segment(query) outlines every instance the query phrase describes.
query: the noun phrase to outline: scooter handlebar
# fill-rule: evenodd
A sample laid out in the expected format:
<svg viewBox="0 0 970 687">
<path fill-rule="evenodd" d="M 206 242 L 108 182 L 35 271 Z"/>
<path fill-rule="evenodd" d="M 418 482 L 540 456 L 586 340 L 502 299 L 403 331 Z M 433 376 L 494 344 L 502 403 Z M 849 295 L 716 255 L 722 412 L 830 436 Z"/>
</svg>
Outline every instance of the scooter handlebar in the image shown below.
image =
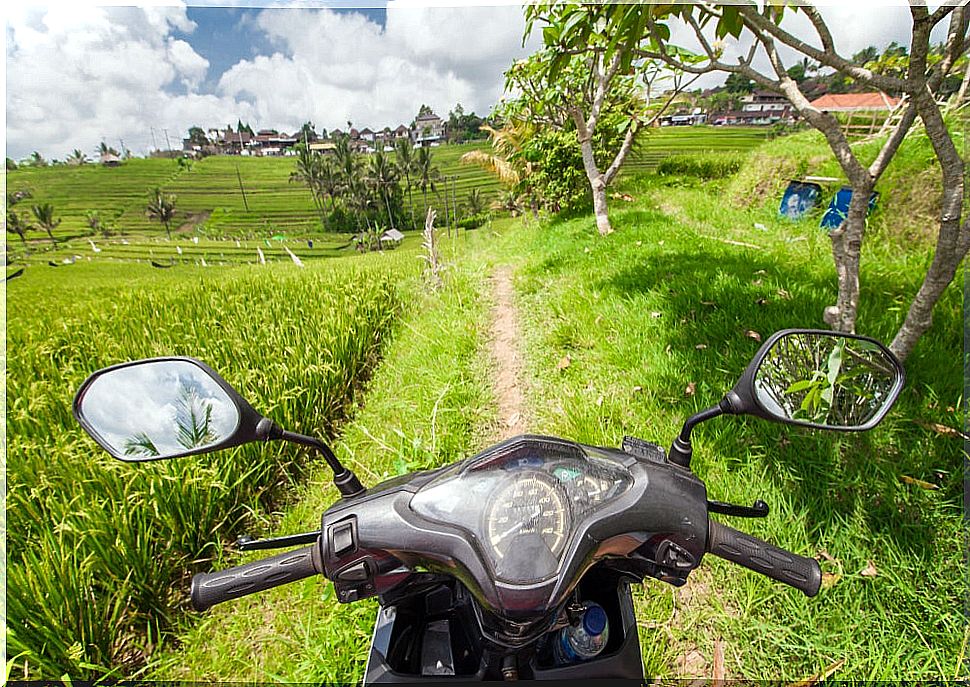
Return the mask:
<svg viewBox="0 0 970 687">
<path fill-rule="evenodd" d="M 730 527 L 711 520 L 709 524 L 707 551 L 714 555 L 725 559 L 789 585 L 803 592 L 806 596 L 811 597 L 818 593 L 821 583 L 821 571 L 817 560 L 800 556 Z"/>
<path fill-rule="evenodd" d="M 319 544 L 278 554 L 274 556 L 213 573 L 201 573 L 193 576 L 191 586 L 191 602 L 194 609 L 201 612 L 207 610 L 215 604 L 303 579 L 322 572 L 321 555 Z"/>
</svg>

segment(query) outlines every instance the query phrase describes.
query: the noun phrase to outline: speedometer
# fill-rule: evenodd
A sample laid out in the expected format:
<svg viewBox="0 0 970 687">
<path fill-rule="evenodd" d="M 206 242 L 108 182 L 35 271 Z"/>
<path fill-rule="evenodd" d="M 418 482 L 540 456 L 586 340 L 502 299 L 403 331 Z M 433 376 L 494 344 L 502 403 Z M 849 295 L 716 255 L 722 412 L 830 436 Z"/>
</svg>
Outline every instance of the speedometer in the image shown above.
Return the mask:
<svg viewBox="0 0 970 687">
<path fill-rule="evenodd" d="M 501 561 L 507 558 L 512 551 L 530 551 L 532 555 L 544 558 L 557 558 L 565 545 L 569 524 L 569 514 L 561 488 L 556 481 L 539 472 L 519 472 L 493 494 L 485 514 L 485 526 L 488 542 L 496 558 Z"/>
</svg>

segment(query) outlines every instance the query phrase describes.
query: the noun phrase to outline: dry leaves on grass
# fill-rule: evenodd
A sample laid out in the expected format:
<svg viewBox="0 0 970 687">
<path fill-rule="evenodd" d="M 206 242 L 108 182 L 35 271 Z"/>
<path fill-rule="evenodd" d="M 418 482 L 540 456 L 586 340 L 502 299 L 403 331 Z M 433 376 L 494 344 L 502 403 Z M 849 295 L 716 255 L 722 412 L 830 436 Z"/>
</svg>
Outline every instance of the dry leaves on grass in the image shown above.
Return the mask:
<svg viewBox="0 0 970 687">
<path fill-rule="evenodd" d="M 571 364 L 571 357 L 567 354 L 561 358 L 557 365 L 557 369 L 561 371 L 567 369 Z"/>
<path fill-rule="evenodd" d="M 696 382 L 691 382 L 687 384 L 685 390 L 684 395 L 689 397 L 694 395 L 696 390 Z"/>
<path fill-rule="evenodd" d="M 867 560 L 867 565 L 859 574 L 864 577 L 874 577 L 878 576 L 878 572 L 874 564 L 871 560 Z"/>
<path fill-rule="evenodd" d="M 939 485 L 905 475 L 900 475 L 900 480 L 907 484 L 914 485 L 927 490 L 939 490 Z"/>
<path fill-rule="evenodd" d="M 762 336 L 759 332 L 752 330 L 746 330 L 744 334 L 746 337 L 751 338 L 760 343 L 762 340 Z"/>
<path fill-rule="evenodd" d="M 924 428 L 932 431 L 943 436 L 954 438 L 961 438 L 970 440 L 970 437 L 959 430 L 949 426 L 938 423 L 920 420 L 916 420 L 915 423 Z"/>
<path fill-rule="evenodd" d="M 695 349 L 699 350 L 703 350 L 709 347 L 705 344 L 702 343 L 700 344 L 695 345 Z"/>
</svg>

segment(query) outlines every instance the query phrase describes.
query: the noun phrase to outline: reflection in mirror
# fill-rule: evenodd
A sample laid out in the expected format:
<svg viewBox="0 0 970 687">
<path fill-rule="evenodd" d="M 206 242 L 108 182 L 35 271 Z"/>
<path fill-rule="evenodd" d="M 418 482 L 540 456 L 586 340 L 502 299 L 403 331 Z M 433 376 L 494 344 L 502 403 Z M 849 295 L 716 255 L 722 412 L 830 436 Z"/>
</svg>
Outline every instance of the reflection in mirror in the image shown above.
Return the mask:
<svg viewBox="0 0 970 687">
<path fill-rule="evenodd" d="M 798 332 L 780 337 L 764 358 L 755 376 L 754 385 L 758 401 L 766 411 L 781 418 L 837 428 L 856 428 L 865 426 L 894 400 L 893 392 L 900 377 L 894 363 L 884 350 L 872 342 L 833 334 Z"/>
<path fill-rule="evenodd" d="M 115 457 L 133 461 L 163 458 L 197 451 L 219 444 L 233 435 L 239 423 L 240 413 L 232 398 L 205 370 L 186 360 L 151 360 L 105 371 L 92 381 L 80 400 L 79 415 L 102 443 Z"/>
</svg>

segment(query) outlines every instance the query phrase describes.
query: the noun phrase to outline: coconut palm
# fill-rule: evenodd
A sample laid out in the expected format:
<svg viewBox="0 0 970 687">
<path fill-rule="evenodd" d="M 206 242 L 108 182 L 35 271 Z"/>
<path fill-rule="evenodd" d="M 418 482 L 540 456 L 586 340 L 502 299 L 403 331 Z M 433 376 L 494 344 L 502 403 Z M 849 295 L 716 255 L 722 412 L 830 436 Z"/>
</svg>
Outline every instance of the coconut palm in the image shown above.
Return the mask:
<svg viewBox="0 0 970 687">
<path fill-rule="evenodd" d="M 484 196 L 479 188 L 473 188 L 469 193 L 467 197 L 467 213 L 472 216 L 483 214 L 486 210 L 486 202 Z"/>
<path fill-rule="evenodd" d="M 369 180 L 383 200 L 387 211 L 388 221 L 391 228 L 395 228 L 389 197 L 389 192 L 397 185 L 398 171 L 393 162 L 384 154 L 383 150 L 377 150 L 371 157 L 369 162 L 368 173 Z"/>
<path fill-rule="evenodd" d="M 495 175 L 504 186 L 517 197 L 523 194 L 527 195 L 534 216 L 538 208 L 530 177 L 533 171 L 532 165 L 524 156 L 524 146 L 533 133 L 529 124 L 522 120 L 508 120 L 500 130 L 484 124 L 481 129 L 489 134 L 494 152 L 472 151 L 463 155 L 460 159 L 461 164 L 474 164 Z"/>
<path fill-rule="evenodd" d="M 170 224 L 174 218 L 175 212 L 176 196 L 172 195 L 166 196 L 161 192 L 160 188 L 156 187 L 151 193 L 150 200 L 146 210 L 149 217 L 158 221 L 164 225 L 168 238 L 171 239 Z"/>
<path fill-rule="evenodd" d="M 28 217 L 21 215 L 10 208 L 8 203 L 6 228 L 8 232 L 15 234 L 19 236 L 24 246 L 25 252 L 29 252 L 28 245 L 26 239 L 26 233 L 36 228 L 29 221 Z"/>
<path fill-rule="evenodd" d="M 401 138 L 396 141 L 395 146 L 395 152 L 398 169 L 404 176 L 408 195 L 408 199 L 411 218 L 412 229 L 416 228 L 412 190 L 411 176 L 415 169 L 415 160 L 414 149 L 409 138 Z"/>
<path fill-rule="evenodd" d="M 51 240 L 52 244 L 57 244 L 52 232 L 63 220 L 54 218 L 54 208 L 49 202 L 44 204 L 32 206 L 32 211 L 39 227 L 46 231 Z"/>
<path fill-rule="evenodd" d="M 320 192 L 324 195 L 330 197 L 331 207 L 332 210 L 336 209 L 336 198 L 341 195 L 342 185 L 339 170 L 336 159 L 329 157 L 321 158 L 318 182 Z"/>
<path fill-rule="evenodd" d="M 29 159 L 29 163 L 31 166 L 42 167 L 47 165 L 46 161 L 41 154 L 37 151 L 33 151 L 30 155 Z"/>
<path fill-rule="evenodd" d="M 320 167 L 320 156 L 305 146 L 301 145 L 297 147 L 298 151 L 296 169 L 290 174 L 289 182 L 295 181 L 303 183 L 309 188 L 313 202 L 323 223 L 324 221 L 324 209 L 319 187 Z"/>
<path fill-rule="evenodd" d="M 426 209 L 428 205 L 427 200 L 427 192 L 429 188 L 432 192 L 437 193 L 437 183 L 441 178 L 440 171 L 433 164 L 432 159 L 431 148 L 423 147 L 417 151 L 415 158 L 415 174 L 416 182 L 423 194 L 424 204 Z"/>
<path fill-rule="evenodd" d="M 78 149 L 74 149 L 72 153 L 66 158 L 66 162 L 71 165 L 77 165 L 77 166 L 86 164 L 88 161 L 87 157 L 82 151 Z"/>
<path fill-rule="evenodd" d="M 507 190 L 495 201 L 491 205 L 492 209 L 508 211 L 513 218 L 522 213 L 522 198 L 513 190 Z"/>
</svg>

